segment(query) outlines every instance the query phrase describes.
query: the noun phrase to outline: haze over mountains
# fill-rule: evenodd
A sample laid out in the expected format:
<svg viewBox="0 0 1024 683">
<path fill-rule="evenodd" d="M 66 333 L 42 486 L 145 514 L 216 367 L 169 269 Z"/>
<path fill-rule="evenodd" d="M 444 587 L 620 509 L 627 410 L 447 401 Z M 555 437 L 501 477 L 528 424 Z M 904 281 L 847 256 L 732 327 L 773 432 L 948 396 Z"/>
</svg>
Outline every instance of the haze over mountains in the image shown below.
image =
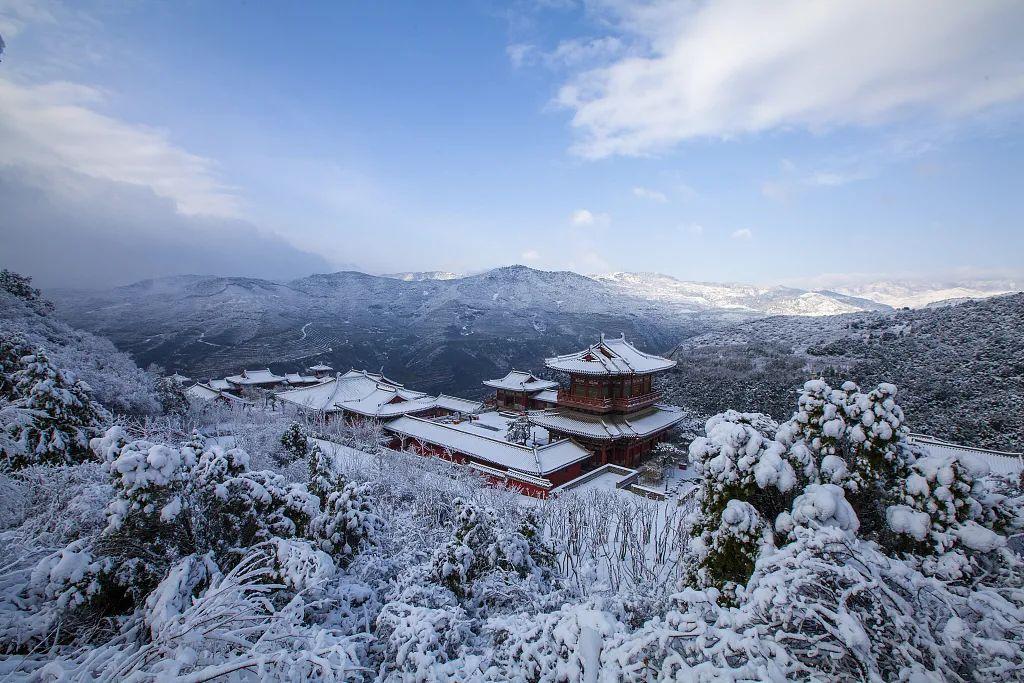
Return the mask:
<svg viewBox="0 0 1024 683">
<path fill-rule="evenodd" d="M 143 366 L 153 363 L 202 379 L 257 366 L 289 371 L 321 361 L 337 367 L 386 368 L 392 376 L 426 390 L 479 395 L 481 377 L 503 374 L 511 367 L 536 369 L 540 358 L 587 344 L 601 333 L 625 333 L 646 348 L 665 352 L 688 337 L 769 315 L 815 316 L 891 309 L 885 303 L 831 291 L 811 291 L 793 288 L 683 282 L 664 275 L 619 273 L 594 277 L 511 266 L 464 277 L 435 272 L 377 276 L 350 271 L 310 276 L 286 282 L 249 278 L 189 275 L 154 279 L 98 292 L 65 290 L 50 292 L 60 315 L 75 325 L 110 338 Z"/>
</svg>

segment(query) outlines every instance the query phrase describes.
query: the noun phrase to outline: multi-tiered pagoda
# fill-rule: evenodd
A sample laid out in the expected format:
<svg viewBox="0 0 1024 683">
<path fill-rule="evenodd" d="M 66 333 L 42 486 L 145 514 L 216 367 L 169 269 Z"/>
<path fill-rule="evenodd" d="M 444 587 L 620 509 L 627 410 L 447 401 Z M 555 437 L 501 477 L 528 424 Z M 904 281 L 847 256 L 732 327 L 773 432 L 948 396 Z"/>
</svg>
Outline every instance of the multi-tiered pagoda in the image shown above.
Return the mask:
<svg viewBox="0 0 1024 683">
<path fill-rule="evenodd" d="M 680 408 L 659 403 L 660 395 L 653 387 L 654 375 L 675 366 L 675 361 L 640 351 L 623 337 L 610 339 L 603 336 L 601 341 L 579 352 L 546 359 L 545 364 L 548 368 L 569 374 L 569 388 L 557 391 L 557 409 L 530 413 L 531 422 L 547 429 L 553 438 L 572 438 L 594 452 L 593 465 L 612 463 L 633 468 L 684 417 Z"/>
</svg>

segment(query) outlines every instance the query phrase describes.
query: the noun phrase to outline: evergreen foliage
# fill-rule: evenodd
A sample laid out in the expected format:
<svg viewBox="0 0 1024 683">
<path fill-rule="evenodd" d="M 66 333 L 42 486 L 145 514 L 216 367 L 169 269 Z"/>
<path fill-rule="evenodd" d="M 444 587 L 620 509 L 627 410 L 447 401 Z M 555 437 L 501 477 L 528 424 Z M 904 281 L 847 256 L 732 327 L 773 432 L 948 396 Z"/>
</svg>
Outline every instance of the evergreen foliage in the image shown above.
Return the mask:
<svg viewBox="0 0 1024 683">
<path fill-rule="evenodd" d="M 33 464 L 59 465 L 76 463 L 90 458 L 89 440 L 96 433 L 106 416 L 103 410 L 92 401 L 89 387 L 71 374 L 54 367 L 42 349 L 36 349 L 33 353 L 20 358 L 20 368 L 11 373 L 6 373 L 4 384 L 11 387 L 10 393 L 13 399 L 18 399 L 31 416 L 30 422 L 12 425 L 9 435 L 11 443 L 0 452 L 3 468 L 20 469 Z"/>
<path fill-rule="evenodd" d="M 302 425 L 297 422 L 292 422 L 281 436 L 280 441 L 288 462 L 293 461 L 307 459 L 310 449 L 309 440 Z"/>
</svg>

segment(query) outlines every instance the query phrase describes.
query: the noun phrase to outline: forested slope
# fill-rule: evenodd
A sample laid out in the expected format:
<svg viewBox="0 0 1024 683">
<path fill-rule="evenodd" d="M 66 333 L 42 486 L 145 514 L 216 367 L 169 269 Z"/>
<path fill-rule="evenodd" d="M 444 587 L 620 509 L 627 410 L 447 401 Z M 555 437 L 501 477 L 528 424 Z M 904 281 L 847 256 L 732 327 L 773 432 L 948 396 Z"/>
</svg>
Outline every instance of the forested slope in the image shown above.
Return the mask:
<svg viewBox="0 0 1024 683">
<path fill-rule="evenodd" d="M 1015 294 L 935 309 L 902 310 L 891 313 L 861 313 L 823 318 L 775 317 L 740 324 L 685 340 L 672 354 L 679 366 L 665 379 L 666 394 L 672 400 L 707 416 L 737 404 L 783 419 L 789 412 L 796 389 L 807 379 L 818 376 L 851 378 L 865 386 L 888 380 L 900 387 L 900 401 L 914 430 L 950 440 L 1003 450 L 1024 451 L 1024 294 Z"/>
</svg>

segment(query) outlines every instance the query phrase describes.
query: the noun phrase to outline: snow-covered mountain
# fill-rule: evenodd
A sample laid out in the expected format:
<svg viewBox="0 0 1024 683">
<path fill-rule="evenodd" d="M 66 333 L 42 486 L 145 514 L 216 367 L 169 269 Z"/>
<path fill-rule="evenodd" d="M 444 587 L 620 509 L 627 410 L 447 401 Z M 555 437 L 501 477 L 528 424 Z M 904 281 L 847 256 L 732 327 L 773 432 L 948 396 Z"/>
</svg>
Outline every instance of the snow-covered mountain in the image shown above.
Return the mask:
<svg viewBox="0 0 1024 683">
<path fill-rule="evenodd" d="M 679 280 L 670 276 L 656 273 L 639 273 L 615 272 L 608 274 L 590 276 L 595 280 L 611 287 L 622 294 L 676 306 L 686 310 L 730 310 L 769 315 L 788 315 L 821 316 L 866 311 L 890 310 L 890 306 L 870 299 L 826 290 L 811 291 L 783 286 L 767 287 L 741 284 L 692 282 Z"/>
<path fill-rule="evenodd" d="M 145 367 L 152 361 L 194 377 L 210 377 L 258 366 L 291 371 L 322 360 L 337 368 L 386 368 L 393 377 L 429 391 L 479 393 L 481 379 L 504 374 L 511 367 L 536 369 L 540 359 L 590 343 L 602 333 L 625 333 L 645 348 L 665 352 L 681 338 L 715 325 L 704 313 L 680 315 L 676 307 L 625 295 L 609 286 L 576 273 L 540 271 L 521 266 L 510 266 L 456 279 L 403 280 L 348 271 L 307 277 L 287 282 L 232 277 L 182 276 L 149 280 L 100 292 L 56 291 L 49 293 L 63 318 L 108 337 Z M 724 314 L 713 316 L 721 324 L 751 316 Z"/>
<path fill-rule="evenodd" d="M 853 285 L 835 287 L 836 291 L 853 296 L 860 297 L 887 304 L 895 308 L 919 308 L 940 302 L 980 299 L 1024 290 L 1024 282 L 1008 279 L 971 279 L 956 281 L 892 280 L 885 280 Z"/>
<path fill-rule="evenodd" d="M 414 271 L 412 272 L 401 272 L 384 274 L 380 276 L 405 281 L 443 280 L 450 280 L 463 277 L 459 274 L 447 271 Z"/>
</svg>

